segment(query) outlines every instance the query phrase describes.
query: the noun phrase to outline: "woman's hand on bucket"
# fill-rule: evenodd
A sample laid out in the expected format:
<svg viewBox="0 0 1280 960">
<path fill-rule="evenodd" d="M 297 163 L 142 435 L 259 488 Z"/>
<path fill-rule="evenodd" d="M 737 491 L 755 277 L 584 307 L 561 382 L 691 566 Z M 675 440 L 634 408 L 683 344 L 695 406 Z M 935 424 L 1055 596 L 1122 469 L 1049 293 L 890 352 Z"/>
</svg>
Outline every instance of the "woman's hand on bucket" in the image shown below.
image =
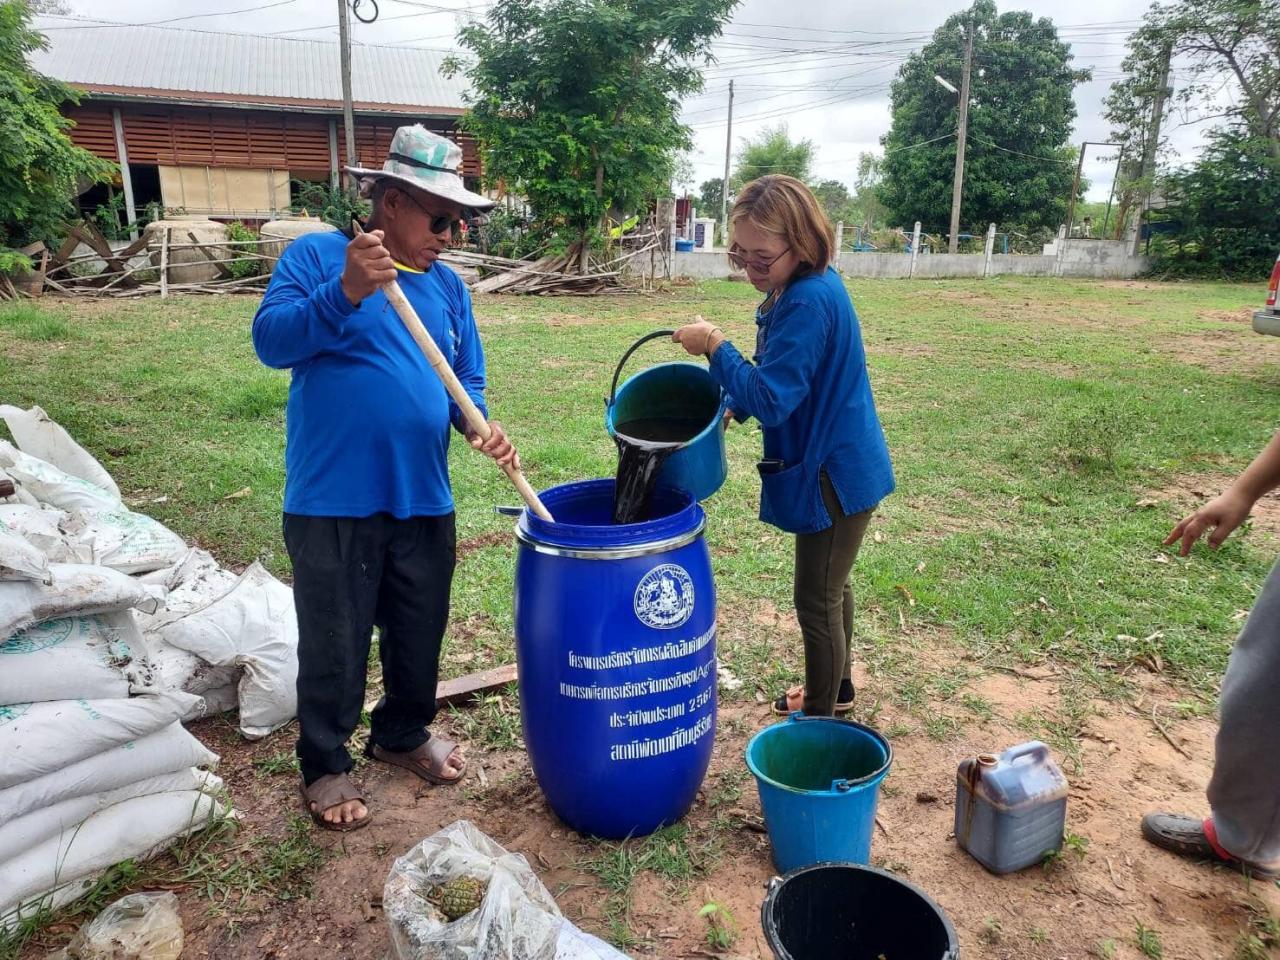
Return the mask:
<svg viewBox="0 0 1280 960">
<path fill-rule="evenodd" d="M 518 454 L 499 421 L 489 421 L 490 435 L 487 439 L 482 439 L 478 434 L 471 430 L 467 431 L 466 438 L 472 447 L 492 458 L 502 467 L 511 465 L 520 470 L 520 462 Z"/>
<path fill-rule="evenodd" d="M 726 339 L 725 334 L 717 327 L 698 316 L 694 322 L 678 328 L 673 334 L 672 340 L 681 344 L 690 355 L 710 357 Z"/>
</svg>

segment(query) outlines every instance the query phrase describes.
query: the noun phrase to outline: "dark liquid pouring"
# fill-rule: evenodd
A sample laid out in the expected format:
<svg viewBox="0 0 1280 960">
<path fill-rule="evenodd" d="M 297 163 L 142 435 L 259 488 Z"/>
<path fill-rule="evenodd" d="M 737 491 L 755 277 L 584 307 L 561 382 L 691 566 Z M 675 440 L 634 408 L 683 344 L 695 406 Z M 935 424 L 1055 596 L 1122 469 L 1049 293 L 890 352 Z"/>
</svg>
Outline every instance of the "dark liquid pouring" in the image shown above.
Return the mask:
<svg viewBox="0 0 1280 960">
<path fill-rule="evenodd" d="M 665 459 L 695 437 L 706 427 L 706 423 L 697 420 L 668 418 L 654 418 L 628 421 L 615 427 L 615 440 L 620 454 L 615 484 L 613 518 L 615 525 L 640 522 L 648 517 L 658 473 Z"/>
</svg>

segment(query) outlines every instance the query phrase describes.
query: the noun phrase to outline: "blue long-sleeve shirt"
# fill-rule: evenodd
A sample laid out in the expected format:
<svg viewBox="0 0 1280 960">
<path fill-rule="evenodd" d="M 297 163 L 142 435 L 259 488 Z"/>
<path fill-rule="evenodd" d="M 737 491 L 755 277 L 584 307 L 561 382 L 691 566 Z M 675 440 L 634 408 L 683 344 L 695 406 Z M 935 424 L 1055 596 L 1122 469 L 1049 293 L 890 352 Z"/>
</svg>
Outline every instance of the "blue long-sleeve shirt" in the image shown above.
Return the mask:
<svg viewBox="0 0 1280 960">
<path fill-rule="evenodd" d="M 253 323 L 253 342 L 259 358 L 270 367 L 292 369 L 286 416 L 286 467 L 284 512 L 316 516 L 366 517 L 383 511 L 399 518 L 444 515 L 454 510 L 446 460 L 451 426 L 464 430 L 462 414 L 381 291 L 352 306 L 339 285 L 348 238 L 339 233 L 314 233 L 295 239 L 278 261 Z M 398 283 L 471 397 L 484 412 L 485 363 L 468 292 L 455 272 L 438 262 L 426 273 L 401 272 Z"/>
<path fill-rule="evenodd" d="M 894 478 L 886 442 L 873 401 L 858 320 L 849 296 L 836 270 L 829 268 L 789 284 L 770 309 L 757 315 L 757 341 L 752 364 L 730 342 L 723 343 L 711 359 L 709 371 L 731 397 L 729 402 L 737 417 L 755 417 L 763 427 L 764 458 L 783 461 L 781 471 L 762 474 L 761 519 L 791 533 L 809 533 L 825 529 L 833 523 L 821 499 L 820 474 L 826 471 L 846 515 L 869 510 L 894 489 Z"/>
</svg>

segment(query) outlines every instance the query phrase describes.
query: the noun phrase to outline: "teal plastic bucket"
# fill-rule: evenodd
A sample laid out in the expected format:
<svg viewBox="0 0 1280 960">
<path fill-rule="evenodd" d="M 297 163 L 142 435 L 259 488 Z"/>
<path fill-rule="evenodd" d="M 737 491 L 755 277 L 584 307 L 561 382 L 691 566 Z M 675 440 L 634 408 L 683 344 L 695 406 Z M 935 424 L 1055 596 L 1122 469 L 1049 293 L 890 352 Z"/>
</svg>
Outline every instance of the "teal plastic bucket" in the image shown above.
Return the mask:
<svg viewBox="0 0 1280 960">
<path fill-rule="evenodd" d="M 849 721 L 827 717 L 807 717 L 797 712 L 788 719 L 758 732 L 746 747 L 746 764 L 755 778 L 777 869 L 784 873 L 824 861 L 868 864 L 880 784 L 890 769 L 893 753 L 887 740 L 874 729 Z"/>
<path fill-rule="evenodd" d="M 707 499 L 720 489 L 728 475 L 723 419 L 726 407 L 722 390 L 704 365 L 690 362 L 670 362 L 643 369 L 618 385 L 623 366 L 638 347 L 651 340 L 671 337 L 672 331 L 663 330 L 644 336 L 627 350 L 616 369 L 610 393 L 605 402 L 605 426 L 611 438 L 615 435 L 617 425 L 640 419 L 695 419 L 706 424 L 702 431 L 666 459 L 658 473 L 657 484 L 685 492 L 698 501 Z"/>
</svg>

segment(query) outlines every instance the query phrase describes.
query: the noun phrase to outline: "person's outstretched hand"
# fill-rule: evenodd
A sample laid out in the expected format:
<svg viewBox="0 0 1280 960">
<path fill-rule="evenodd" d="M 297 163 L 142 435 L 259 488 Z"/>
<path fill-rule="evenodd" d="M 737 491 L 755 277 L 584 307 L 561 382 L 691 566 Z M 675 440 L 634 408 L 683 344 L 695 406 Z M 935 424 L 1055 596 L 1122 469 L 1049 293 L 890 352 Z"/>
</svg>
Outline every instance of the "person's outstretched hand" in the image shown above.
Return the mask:
<svg viewBox="0 0 1280 960">
<path fill-rule="evenodd" d="M 1208 545 L 1216 550 L 1234 530 L 1249 517 L 1253 502 L 1245 496 L 1230 489 L 1178 523 L 1163 543 L 1167 546 L 1181 539 L 1179 551 L 1180 556 L 1187 556 L 1195 542 L 1207 531 L 1213 529 L 1208 538 Z"/>
</svg>

